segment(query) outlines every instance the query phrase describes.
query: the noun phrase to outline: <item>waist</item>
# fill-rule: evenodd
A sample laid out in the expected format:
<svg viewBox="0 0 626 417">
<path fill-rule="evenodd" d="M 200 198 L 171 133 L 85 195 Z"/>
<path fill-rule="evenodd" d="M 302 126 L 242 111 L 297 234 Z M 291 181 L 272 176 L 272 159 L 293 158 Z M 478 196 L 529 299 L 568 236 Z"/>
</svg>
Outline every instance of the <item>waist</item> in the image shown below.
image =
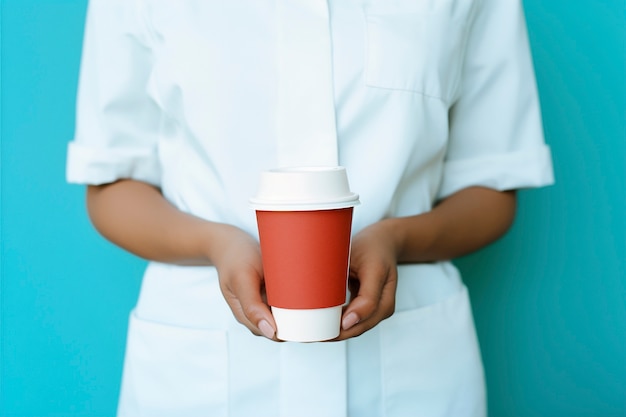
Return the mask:
<svg viewBox="0 0 626 417">
<path fill-rule="evenodd" d="M 240 328 L 221 293 L 217 271 L 214 267 L 195 267 L 172 265 L 152 262 L 148 267 L 144 275 L 141 289 L 135 312 L 142 319 L 167 324 L 193 328 L 220 329 Z M 396 294 L 396 312 L 414 309 L 434 304 L 460 291 L 463 286 L 459 271 L 449 262 L 423 264 L 408 264 L 398 266 L 398 284 Z"/>
</svg>

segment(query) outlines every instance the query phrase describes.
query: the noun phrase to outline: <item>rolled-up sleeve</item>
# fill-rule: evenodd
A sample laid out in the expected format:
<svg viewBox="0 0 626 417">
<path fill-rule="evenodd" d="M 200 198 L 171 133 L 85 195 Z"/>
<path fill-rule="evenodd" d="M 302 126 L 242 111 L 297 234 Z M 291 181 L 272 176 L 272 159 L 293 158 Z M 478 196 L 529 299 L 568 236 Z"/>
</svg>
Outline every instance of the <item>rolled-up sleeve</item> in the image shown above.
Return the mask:
<svg viewBox="0 0 626 417">
<path fill-rule="evenodd" d="M 78 92 L 75 136 L 68 146 L 66 174 L 68 182 L 94 185 L 108 183 L 124 178 L 140 180 L 159 186 L 161 177 L 158 153 L 158 133 L 161 117 L 160 109 L 147 92 L 152 70 L 153 57 L 149 45 L 149 39 L 135 0 L 91 0 L 88 7 Z"/>
<path fill-rule="evenodd" d="M 543 186 L 554 183 L 551 153 L 544 141 L 539 102 L 523 10 L 519 0 L 483 0 L 479 5 L 468 33 L 467 46 L 457 96 L 450 109 L 450 137 L 443 170 L 443 178 L 438 198 L 444 198 L 464 188 L 472 186 L 482 186 L 498 190 L 505 190 Z"/>
</svg>

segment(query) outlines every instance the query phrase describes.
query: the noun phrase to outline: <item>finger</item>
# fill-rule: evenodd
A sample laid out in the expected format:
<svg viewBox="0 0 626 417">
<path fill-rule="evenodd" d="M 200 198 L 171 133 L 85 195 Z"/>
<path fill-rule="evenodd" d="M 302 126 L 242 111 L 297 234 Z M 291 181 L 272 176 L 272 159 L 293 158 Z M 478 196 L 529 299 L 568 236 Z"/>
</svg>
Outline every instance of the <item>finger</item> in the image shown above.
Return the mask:
<svg viewBox="0 0 626 417">
<path fill-rule="evenodd" d="M 246 316 L 244 312 L 244 308 L 238 300 L 236 300 L 236 304 L 234 308 L 230 307 L 236 312 L 235 314 L 239 322 L 247 327 L 254 335 L 259 336 L 263 336 L 271 340 L 277 341 L 276 337 L 276 332 L 272 324 L 265 319 L 261 319 L 256 326 Z"/>
<path fill-rule="evenodd" d="M 236 295 L 236 297 L 242 317 L 254 328 L 253 333 L 256 331 L 270 339 L 275 339 L 276 325 L 270 310 L 267 305 L 263 300 L 261 279 L 256 274 L 242 275 L 239 279 L 234 280 L 233 291 Z"/>
<path fill-rule="evenodd" d="M 266 304 L 263 300 L 263 286 L 257 272 L 253 269 L 252 271 L 233 273 L 221 276 L 220 282 L 220 286 L 225 299 L 237 321 L 248 328 L 253 334 L 275 340 L 275 326 L 273 318 Z M 260 311 L 260 314 L 248 313 L 251 317 L 246 316 L 246 309 Z M 258 293 L 254 293 L 257 288 Z M 241 297 L 245 300 L 242 302 Z"/>
<path fill-rule="evenodd" d="M 366 320 L 374 314 L 379 304 L 385 282 L 390 273 L 390 268 L 382 266 L 375 267 L 368 265 L 352 271 L 353 279 L 358 280 L 358 292 L 355 297 L 351 300 L 344 312 L 342 318 L 342 329 L 347 330 L 358 323 Z"/>
<path fill-rule="evenodd" d="M 360 321 L 356 324 L 346 329 L 342 328 L 336 341 L 342 340 L 358 336 L 378 325 L 382 321 L 390 317 L 393 313 L 395 309 L 396 278 L 392 275 L 386 282 L 382 290 L 380 300 L 375 312 L 366 319 Z"/>
<path fill-rule="evenodd" d="M 226 298 L 229 306 L 233 314 L 238 322 L 248 328 L 254 335 L 258 336 L 262 336 L 260 329 L 248 320 L 243 312 L 243 309 L 238 299 L 234 296 L 230 296 Z"/>
</svg>

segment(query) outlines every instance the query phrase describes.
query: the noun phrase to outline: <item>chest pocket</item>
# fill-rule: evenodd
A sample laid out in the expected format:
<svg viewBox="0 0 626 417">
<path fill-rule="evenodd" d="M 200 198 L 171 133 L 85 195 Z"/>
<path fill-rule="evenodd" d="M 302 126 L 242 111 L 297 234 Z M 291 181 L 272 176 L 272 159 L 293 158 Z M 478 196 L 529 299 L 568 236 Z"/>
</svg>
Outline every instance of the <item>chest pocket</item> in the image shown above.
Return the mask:
<svg viewBox="0 0 626 417">
<path fill-rule="evenodd" d="M 367 44 L 365 68 L 366 85 L 373 87 L 412 92 L 444 100 L 449 101 L 454 93 L 459 78 L 464 52 L 466 35 L 472 0 L 406 0 L 382 1 L 365 6 L 365 15 L 367 35 Z"/>
</svg>

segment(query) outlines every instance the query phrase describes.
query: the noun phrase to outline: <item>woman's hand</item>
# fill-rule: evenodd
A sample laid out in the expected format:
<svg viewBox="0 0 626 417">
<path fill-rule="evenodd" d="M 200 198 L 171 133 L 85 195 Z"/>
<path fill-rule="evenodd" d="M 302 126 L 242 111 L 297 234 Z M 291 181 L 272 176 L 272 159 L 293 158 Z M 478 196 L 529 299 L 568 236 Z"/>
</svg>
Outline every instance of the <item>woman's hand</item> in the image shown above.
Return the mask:
<svg viewBox="0 0 626 417">
<path fill-rule="evenodd" d="M 397 285 L 397 264 L 431 262 L 447 260 L 473 252 L 496 240 L 508 230 L 514 219 L 516 200 L 515 191 L 502 192 L 480 187 L 471 187 L 462 190 L 440 202 L 429 212 L 413 216 L 385 219 L 364 229 L 353 238 L 350 265 L 349 286 L 353 297 L 343 313 L 341 333 L 336 340 L 342 340 L 362 334 L 393 314 L 395 306 L 395 293 Z"/>
<path fill-rule="evenodd" d="M 275 338 L 275 323 L 268 307 L 263 300 L 263 274 L 259 246 L 252 237 L 237 227 L 205 220 L 181 211 L 168 202 L 156 187 L 135 180 L 121 180 L 110 184 L 89 187 L 87 197 L 90 217 L 96 228 L 113 243 L 143 258 L 168 263 L 183 265 L 215 265 L 218 271 L 222 292 L 237 319 L 255 334 Z"/>
<path fill-rule="evenodd" d="M 268 307 L 263 298 L 263 273 L 259 246 L 251 236 L 234 226 L 207 221 L 179 210 L 165 199 L 158 188 L 135 180 L 121 180 L 110 184 L 88 187 L 87 197 L 90 219 L 102 235 L 119 246 L 143 258 L 161 262 L 185 265 L 216 265 L 222 291 L 236 318 L 253 332 L 275 340 L 275 323 Z M 449 259 L 477 250 L 495 240 L 507 231 L 513 221 L 516 200 L 514 192 L 501 192 L 479 187 L 472 187 L 460 191 L 442 201 L 429 212 L 414 216 L 385 219 L 364 229 L 353 238 L 350 268 L 350 283 L 352 298 L 343 315 L 341 332 L 336 341 L 361 335 L 394 313 L 398 263 L 430 262 Z"/>
<path fill-rule="evenodd" d="M 254 335 L 262 335 L 275 341 L 276 325 L 266 301 L 261 256 L 259 245 L 251 236 L 236 227 L 223 224 L 219 226 L 216 242 L 212 249 L 211 258 L 218 271 L 220 285 L 222 292 L 236 319 L 250 330 Z"/>
<path fill-rule="evenodd" d="M 394 313 L 397 282 L 397 244 L 392 229 L 388 227 L 387 221 L 381 221 L 364 229 L 353 237 L 349 273 L 349 287 L 351 294 L 350 302 L 343 312 L 341 332 L 337 340 L 342 340 L 357 336 L 369 330 Z"/>
</svg>

